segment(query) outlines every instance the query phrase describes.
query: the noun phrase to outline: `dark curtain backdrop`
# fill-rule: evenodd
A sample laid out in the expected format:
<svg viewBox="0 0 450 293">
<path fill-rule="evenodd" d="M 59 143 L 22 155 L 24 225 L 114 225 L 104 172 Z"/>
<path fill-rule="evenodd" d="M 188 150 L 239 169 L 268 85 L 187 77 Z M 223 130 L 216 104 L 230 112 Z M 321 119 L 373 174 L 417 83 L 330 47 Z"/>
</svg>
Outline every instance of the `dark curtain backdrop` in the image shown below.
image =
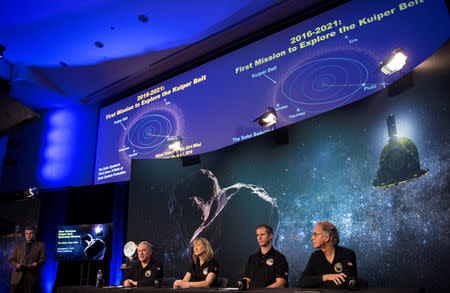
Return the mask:
<svg viewBox="0 0 450 293">
<path fill-rule="evenodd" d="M 107 284 L 115 285 L 119 284 L 122 276 L 122 272 L 119 268 L 122 263 L 123 233 L 126 219 L 126 212 L 129 182 L 118 183 L 77 187 L 73 187 L 69 189 L 67 203 L 67 208 L 63 225 L 91 224 L 102 223 L 113 223 L 113 237 L 112 242 L 107 248 L 104 261 L 78 262 L 60 262 L 55 280 L 55 288 L 59 286 L 75 285 L 84 284 L 95 285 L 96 274 L 99 269 L 103 270 L 104 278 Z M 84 265 L 82 277 L 81 274 L 81 265 Z"/>
<path fill-rule="evenodd" d="M 114 209 L 113 210 L 113 231 L 112 252 L 112 256 L 110 264 L 110 270 L 109 285 L 120 285 L 120 281 L 122 277 L 122 271 L 119 269 L 122 264 L 123 258 L 122 254 L 124 235 L 126 235 L 126 230 L 127 208 L 128 198 L 129 182 L 124 182 L 122 183 L 116 183 L 115 186 Z"/>
<path fill-rule="evenodd" d="M 115 188 L 115 184 L 102 184 L 104 185 L 74 187 L 70 188 L 69 192 L 66 215 L 64 225 L 90 224 L 103 223 L 113 223 Z M 109 280 L 109 274 L 110 268 L 109 263 L 112 256 L 111 247 L 107 247 L 104 260 L 102 261 L 78 262 L 59 262 L 58 270 L 55 282 L 55 287 L 69 285 L 89 284 L 91 285 L 95 284 L 95 277 L 98 270 L 101 269 L 104 275 L 105 280 Z M 81 274 L 83 269 L 83 276 Z"/>
<path fill-rule="evenodd" d="M 39 213 L 38 228 L 37 239 L 45 243 L 46 247 L 46 263 L 41 270 L 41 292 L 52 292 L 53 286 L 55 280 L 58 267 L 58 263 L 54 259 L 57 226 L 64 224 L 69 191 L 68 187 L 63 189 L 49 190 L 41 191 L 40 195 L 41 203 L 41 207 Z"/>
<path fill-rule="evenodd" d="M 6 153 L 8 137 L 9 136 L 5 135 L 1 137 L 0 138 L 0 183 L 2 182 L 2 178 L 4 162 L 5 157 Z"/>
</svg>

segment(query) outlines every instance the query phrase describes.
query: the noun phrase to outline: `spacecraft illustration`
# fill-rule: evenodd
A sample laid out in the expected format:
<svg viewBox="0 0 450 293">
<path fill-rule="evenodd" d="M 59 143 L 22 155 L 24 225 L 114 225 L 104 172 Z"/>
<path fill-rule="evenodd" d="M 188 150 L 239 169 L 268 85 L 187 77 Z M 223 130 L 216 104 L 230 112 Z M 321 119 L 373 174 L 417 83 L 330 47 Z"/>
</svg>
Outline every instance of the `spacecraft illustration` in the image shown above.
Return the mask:
<svg viewBox="0 0 450 293">
<path fill-rule="evenodd" d="M 85 255 L 88 260 L 102 260 L 106 249 L 106 245 L 104 241 L 100 239 L 95 239 L 89 234 L 87 234 L 82 237 L 82 242 L 84 250 Z"/>
<path fill-rule="evenodd" d="M 397 137 L 397 133 L 395 119 L 395 115 L 391 114 L 387 116 L 387 126 L 389 139 L 388 142 L 381 152 L 379 163 L 379 167 L 376 176 L 373 180 L 372 185 L 375 187 L 388 187 L 416 179 L 428 173 L 429 169 L 421 169 L 418 154 L 417 148 L 413 141 L 405 137 Z"/>
</svg>

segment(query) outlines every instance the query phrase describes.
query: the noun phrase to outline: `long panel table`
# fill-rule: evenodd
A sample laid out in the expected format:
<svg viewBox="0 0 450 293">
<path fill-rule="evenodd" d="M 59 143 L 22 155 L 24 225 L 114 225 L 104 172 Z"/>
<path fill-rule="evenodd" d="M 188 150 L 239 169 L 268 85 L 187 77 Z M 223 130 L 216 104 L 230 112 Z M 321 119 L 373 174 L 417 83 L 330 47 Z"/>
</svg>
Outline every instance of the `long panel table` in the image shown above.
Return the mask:
<svg viewBox="0 0 450 293">
<path fill-rule="evenodd" d="M 222 289 L 223 288 L 200 288 L 178 289 L 176 290 L 168 288 L 137 287 L 127 288 L 120 288 L 114 287 L 98 288 L 91 286 L 69 286 L 65 287 L 60 287 L 55 291 L 59 293 L 130 293 L 134 292 L 141 293 L 225 293 L 242 292 L 242 291 Z M 326 289 L 301 289 L 295 288 L 273 289 L 251 289 L 247 291 L 250 293 L 341 293 L 346 292 L 369 293 L 420 293 L 424 292 L 423 289 L 417 288 L 370 288 L 359 290 Z"/>
</svg>

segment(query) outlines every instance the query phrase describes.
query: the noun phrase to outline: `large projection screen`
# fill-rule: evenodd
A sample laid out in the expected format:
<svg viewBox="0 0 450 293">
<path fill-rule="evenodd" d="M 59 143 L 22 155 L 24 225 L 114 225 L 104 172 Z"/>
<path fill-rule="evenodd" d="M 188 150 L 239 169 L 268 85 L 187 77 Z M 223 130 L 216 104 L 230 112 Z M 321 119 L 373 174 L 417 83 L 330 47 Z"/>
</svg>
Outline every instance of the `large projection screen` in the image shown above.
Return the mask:
<svg viewBox="0 0 450 293">
<path fill-rule="evenodd" d="M 409 71 L 431 55 L 448 39 L 449 17 L 445 1 L 393 1 L 389 0 L 373 1 L 354 0 L 278 32 L 151 87 L 103 108 L 100 111 L 94 182 L 96 184 L 129 180 L 131 159 L 156 159 L 173 157 L 173 153 L 168 149 L 167 139 L 179 136 L 183 139 L 184 148 L 180 155 L 194 155 L 214 150 L 249 139 L 269 131 L 252 121 L 271 107 L 277 110 L 278 119 L 277 128 L 297 122 L 359 100 L 380 90 L 401 77 L 400 73 L 385 75 L 377 69 L 380 63 L 388 58 L 396 48 L 402 48 L 409 55 L 405 72 Z"/>
</svg>

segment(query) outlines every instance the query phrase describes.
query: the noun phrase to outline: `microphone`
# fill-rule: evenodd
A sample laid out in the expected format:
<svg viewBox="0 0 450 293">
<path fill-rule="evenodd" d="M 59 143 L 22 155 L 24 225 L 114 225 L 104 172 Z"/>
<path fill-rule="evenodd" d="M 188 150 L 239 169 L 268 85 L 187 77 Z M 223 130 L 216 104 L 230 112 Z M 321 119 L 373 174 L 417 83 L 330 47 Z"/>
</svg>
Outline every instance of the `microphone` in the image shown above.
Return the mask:
<svg viewBox="0 0 450 293">
<path fill-rule="evenodd" d="M 356 277 L 352 276 L 350 277 L 349 278 L 348 284 L 349 290 L 358 290 L 359 288 L 358 283 L 358 279 Z"/>
<path fill-rule="evenodd" d="M 248 284 L 247 280 L 243 278 L 244 279 L 242 279 L 237 282 L 238 286 L 238 289 L 241 291 L 246 291 L 248 288 Z"/>
<path fill-rule="evenodd" d="M 155 279 L 153 283 L 154 288 L 160 288 L 161 287 L 161 283 L 160 280 Z"/>
</svg>

